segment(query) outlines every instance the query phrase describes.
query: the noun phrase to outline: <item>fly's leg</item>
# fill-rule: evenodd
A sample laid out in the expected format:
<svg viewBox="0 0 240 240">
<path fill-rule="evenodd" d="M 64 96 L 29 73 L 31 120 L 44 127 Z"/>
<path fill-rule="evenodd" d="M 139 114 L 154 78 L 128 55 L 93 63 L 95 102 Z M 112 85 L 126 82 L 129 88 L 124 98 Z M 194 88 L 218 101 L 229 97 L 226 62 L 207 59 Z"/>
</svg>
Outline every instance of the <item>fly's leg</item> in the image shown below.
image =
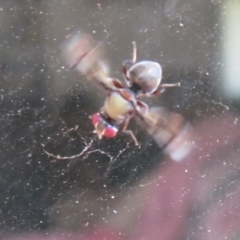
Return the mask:
<svg viewBox="0 0 240 240">
<path fill-rule="evenodd" d="M 135 40 L 133 43 L 132 41 L 133 49 L 132 61 L 133 65 L 136 61 L 137 59 L 137 48 Z"/>
<path fill-rule="evenodd" d="M 167 88 L 175 87 L 179 87 L 181 86 L 180 81 L 179 83 L 169 84 L 161 84 L 157 90 L 153 92 L 149 95 L 147 96 L 154 96 L 162 94 L 166 89 Z"/>
<path fill-rule="evenodd" d="M 180 87 L 181 85 L 179 81 L 178 83 L 168 84 L 161 84 L 160 87 L 163 88 L 177 87 Z"/>
<path fill-rule="evenodd" d="M 125 82 L 127 85 L 128 87 L 130 84 L 130 80 L 127 75 L 127 69 L 136 62 L 137 58 L 137 49 L 136 42 L 132 42 L 133 48 L 132 59 L 130 60 L 125 60 L 122 65 L 122 71 Z"/>
<path fill-rule="evenodd" d="M 133 140 L 136 146 L 139 146 L 138 140 L 136 138 L 134 134 L 131 130 L 127 130 L 127 128 L 129 124 L 129 122 L 132 116 L 130 115 L 129 114 L 123 123 L 122 133 L 123 132 L 129 134 Z"/>
</svg>

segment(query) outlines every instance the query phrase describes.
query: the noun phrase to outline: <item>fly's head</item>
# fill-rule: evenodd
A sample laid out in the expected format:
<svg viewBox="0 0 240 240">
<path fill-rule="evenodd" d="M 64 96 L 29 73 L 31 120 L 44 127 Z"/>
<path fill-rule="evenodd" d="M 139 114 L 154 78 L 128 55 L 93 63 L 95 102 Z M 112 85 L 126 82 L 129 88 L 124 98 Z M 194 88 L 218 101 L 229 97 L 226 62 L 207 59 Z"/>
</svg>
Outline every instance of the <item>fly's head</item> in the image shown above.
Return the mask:
<svg viewBox="0 0 240 240">
<path fill-rule="evenodd" d="M 96 133 L 98 136 L 100 140 L 103 136 L 108 138 L 112 138 L 116 136 L 118 132 L 118 128 L 112 123 L 111 122 L 106 120 L 100 113 L 96 113 L 91 116 L 92 124 L 93 124 L 95 128 L 94 133 Z"/>
</svg>

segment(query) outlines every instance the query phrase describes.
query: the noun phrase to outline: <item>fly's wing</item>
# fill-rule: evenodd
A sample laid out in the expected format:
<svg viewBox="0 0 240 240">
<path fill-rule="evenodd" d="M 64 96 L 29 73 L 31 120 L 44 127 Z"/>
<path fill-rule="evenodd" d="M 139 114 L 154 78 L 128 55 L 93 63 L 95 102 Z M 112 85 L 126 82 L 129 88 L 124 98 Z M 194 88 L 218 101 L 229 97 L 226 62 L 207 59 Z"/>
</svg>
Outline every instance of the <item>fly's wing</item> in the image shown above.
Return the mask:
<svg viewBox="0 0 240 240">
<path fill-rule="evenodd" d="M 102 87 L 107 90 L 114 90 L 122 85 L 119 81 L 109 78 L 109 68 L 103 57 L 103 43 L 94 44 L 92 37 L 81 32 L 78 31 L 71 34 L 65 41 L 62 45 L 62 56 L 65 62 L 69 67 L 74 69 L 83 75 L 89 80 L 93 81 Z"/>
<path fill-rule="evenodd" d="M 188 155 L 192 147 L 191 140 L 191 128 L 190 124 L 186 123 L 183 117 L 179 114 L 167 111 L 165 108 L 157 107 L 148 108 L 144 107 L 143 109 L 142 107 L 138 109 L 138 118 L 147 130 L 149 134 L 153 137 L 156 142 L 160 147 L 164 148 L 165 152 L 170 155 L 171 158 L 176 161 L 180 161 Z"/>
</svg>

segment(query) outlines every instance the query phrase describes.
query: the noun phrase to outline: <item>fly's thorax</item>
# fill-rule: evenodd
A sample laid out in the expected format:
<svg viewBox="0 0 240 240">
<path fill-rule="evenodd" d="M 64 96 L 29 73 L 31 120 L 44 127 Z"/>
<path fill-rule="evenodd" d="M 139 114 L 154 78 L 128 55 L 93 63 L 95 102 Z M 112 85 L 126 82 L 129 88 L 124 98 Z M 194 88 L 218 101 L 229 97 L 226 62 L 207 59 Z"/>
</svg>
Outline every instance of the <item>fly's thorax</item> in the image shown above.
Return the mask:
<svg viewBox="0 0 240 240">
<path fill-rule="evenodd" d="M 112 92 L 107 98 L 102 109 L 102 111 L 106 113 L 110 118 L 117 122 L 123 120 L 129 112 L 133 110 L 133 105 L 127 100 L 118 92 Z"/>
</svg>

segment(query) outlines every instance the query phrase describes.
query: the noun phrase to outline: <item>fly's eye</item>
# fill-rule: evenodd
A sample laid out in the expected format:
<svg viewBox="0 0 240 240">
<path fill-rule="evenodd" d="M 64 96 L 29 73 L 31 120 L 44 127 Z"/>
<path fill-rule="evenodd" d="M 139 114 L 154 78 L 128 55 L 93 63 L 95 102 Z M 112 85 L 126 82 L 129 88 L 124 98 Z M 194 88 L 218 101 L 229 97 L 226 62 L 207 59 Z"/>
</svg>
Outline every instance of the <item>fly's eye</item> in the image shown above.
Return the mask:
<svg viewBox="0 0 240 240">
<path fill-rule="evenodd" d="M 91 116 L 92 124 L 94 125 L 95 129 L 95 131 L 94 132 L 98 134 L 102 137 L 103 136 L 110 138 L 112 138 L 116 136 L 118 131 L 119 130 L 115 127 L 109 124 L 105 121 L 104 121 L 99 113 L 96 113 Z"/>
<path fill-rule="evenodd" d="M 109 126 L 106 126 L 105 130 L 103 135 L 106 137 L 111 138 L 115 137 L 117 135 L 118 129 L 116 127 L 108 125 Z"/>
<path fill-rule="evenodd" d="M 95 127 L 97 123 L 98 124 L 101 120 L 100 114 L 98 113 L 93 114 L 91 117 L 92 123 Z"/>
</svg>

